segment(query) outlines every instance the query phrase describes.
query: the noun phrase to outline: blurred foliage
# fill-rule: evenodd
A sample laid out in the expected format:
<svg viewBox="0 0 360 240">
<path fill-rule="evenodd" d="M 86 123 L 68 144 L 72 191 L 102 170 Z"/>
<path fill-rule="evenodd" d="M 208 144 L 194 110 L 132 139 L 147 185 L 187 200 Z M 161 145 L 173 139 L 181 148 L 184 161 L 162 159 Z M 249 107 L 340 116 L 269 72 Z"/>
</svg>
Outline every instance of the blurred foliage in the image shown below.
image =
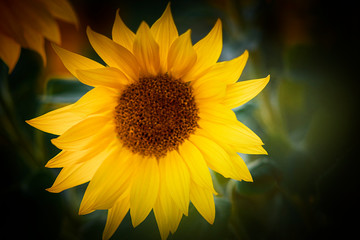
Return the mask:
<svg viewBox="0 0 360 240">
<path fill-rule="evenodd" d="M 250 53 L 249 61 L 240 80 L 259 78 L 271 74 L 270 83 L 262 93 L 252 101 L 235 110 L 238 119 L 255 131 L 264 142 L 269 156 L 243 155 L 253 176 L 254 183 L 231 181 L 213 172 L 214 183 L 219 195 L 215 197 L 216 207 L 216 219 L 213 226 L 209 225 L 191 204 L 188 217 L 183 217 L 178 231 L 168 239 L 312 239 L 329 237 L 339 234 L 344 238 L 356 232 L 356 217 L 358 209 L 355 195 L 358 189 L 357 170 L 359 166 L 358 147 L 358 94 L 359 85 L 355 73 L 359 48 L 355 34 L 358 30 L 358 15 L 351 4 L 324 1 L 246 0 L 225 0 L 181 1 L 173 0 L 172 5 L 173 16 L 181 34 L 191 27 L 193 42 L 203 38 L 219 16 L 223 20 L 224 47 L 221 60 L 229 60 L 239 55 L 247 48 Z M 51 134 L 45 134 L 26 125 L 24 121 L 74 101 L 90 89 L 77 81 L 51 76 L 47 68 L 42 65 L 40 56 L 29 50 L 23 49 L 18 63 L 13 73 L 7 76 L 7 67 L 0 63 L 1 101 L 0 115 L 1 123 L 0 133 L 1 165 L 1 179 L 5 186 L 2 197 L 5 214 L 5 224 L 0 225 L 3 231 L 13 234 L 11 238 L 62 239 L 100 239 L 106 221 L 106 211 L 100 211 L 84 216 L 78 216 L 77 212 L 86 184 L 57 194 L 49 193 L 45 191 L 53 182 L 59 170 L 44 169 L 45 163 L 59 151 L 50 144 Z M 162 1 L 91 1 L 79 0 L 72 2 L 80 17 L 81 25 L 77 34 L 84 34 L 86 25 L 90 25 L 94 30 L 109 36 L 117 7 L 125 22 L 134 32 L 143 19 L 151 25 L 160 15 L 168 2 Z M 138 228 L 133 228 L 128 214 L 112 239 L 160 239 L 154 217 L 152 213 Z M 98 60 L 99 58 L 88 44 L 74 44 L 65 40 L 64 47 Z M 78 43 L 83 41 L 72 32 L 67 38 L 76 38 Z"/>
</svg>

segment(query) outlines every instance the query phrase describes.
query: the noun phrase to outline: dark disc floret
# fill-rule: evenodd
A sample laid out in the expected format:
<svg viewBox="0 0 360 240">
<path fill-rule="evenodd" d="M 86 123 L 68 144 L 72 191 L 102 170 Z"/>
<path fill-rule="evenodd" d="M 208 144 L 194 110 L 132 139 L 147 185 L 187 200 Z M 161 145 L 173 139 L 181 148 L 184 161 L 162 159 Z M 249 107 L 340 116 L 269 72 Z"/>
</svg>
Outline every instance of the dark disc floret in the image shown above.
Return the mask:
<svg viewBox="0 0 360 240">
<path fill-rule="evenodd" d="M 198 111 L 190 84 L 184 82 L 180 79 L 174 79 L 166 74 L 153 77 L 149 77 L 141 78 L 134 83 L 128 85 L 121 93 L 115 113 L 116 130 L 117 134 L 123 145 L 133 152 L 146 156 L 152 156 L 158 158 L 165 156 L 167 152 L 178 149 L 179 145 L 183 143 L 195 130 L 198 126 Z"/>
</svg>

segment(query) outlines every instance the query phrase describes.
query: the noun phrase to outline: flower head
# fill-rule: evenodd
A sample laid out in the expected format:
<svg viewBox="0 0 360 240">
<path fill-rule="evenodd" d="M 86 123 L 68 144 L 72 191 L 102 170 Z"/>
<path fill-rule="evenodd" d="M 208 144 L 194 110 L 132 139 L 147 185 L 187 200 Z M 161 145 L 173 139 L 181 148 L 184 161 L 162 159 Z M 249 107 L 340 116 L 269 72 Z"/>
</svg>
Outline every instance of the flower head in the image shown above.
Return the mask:
<svg viewBox="0 0 360 240">
<path fill-rule="evenodd" d="M 135 34 L 129 30 L 120 18 L 117 11 L 112 34 L 112 40 L 88 28 L 87 32 L 91 45 L 107 65 L 103 65 L 54 45 L 55 50 L 69 71 L 83 83 L 95 87 L 75 103 L 28 121 L 29 124 L 43 131 L 61 136 L 52 140 L 53 144 L 63 150 L 45 165 L 52 168 L 63 168 L 49 191 L 59 192 L 86 182 L 90 181 L 81 203 L 79 214 L 86 214 L 98 209 L 108 209 L 108 217 L 103 236 L 106 240 L 113 234 L 129 210 L 134 228 L 140 224 L 153 209 L 162 239 L 166 238 L 170 232 L 175 233 L 183 214 L 187 215 L 190 201 L 209 223 L 213 223 L 215 217 L 214 190 L 209 168 L 228 178 L 247 181 L 253 180 L 244 162 L 237 153 L 258 154 L 267 154 L 259 137 L 243 124 L 237 121 L 235 114 L 231 109 L 245 103 L 257 95 L 269 81 L 269 77 L 255 80 L 237 82 L 248 58 L 248 52 L 230 61 L 217 62 L 222 49 L 222 28 L 221 21 L 217 20 L 212 30 L 201 40 L 192 46 L 190 30 L 179 36 L 168 5 L 162 16 L 150 27 L 143 21 Z"/>
<path fill-rule="evenodd" d="M 44 46 L 44 38 L 60 45 L 61 39 L 59 27 L 55 19 L 59 19 L 77 25 L 77 18 L 68 0 L 31 0 L 0 0 L 0 58 L 9 66 L 9 72 L 11 72 L 15 66 L 20 55 L 21 47 L 32 49 L 40 54 L 45 64 L 46 62 L 46 56 Z"/>
</svg>

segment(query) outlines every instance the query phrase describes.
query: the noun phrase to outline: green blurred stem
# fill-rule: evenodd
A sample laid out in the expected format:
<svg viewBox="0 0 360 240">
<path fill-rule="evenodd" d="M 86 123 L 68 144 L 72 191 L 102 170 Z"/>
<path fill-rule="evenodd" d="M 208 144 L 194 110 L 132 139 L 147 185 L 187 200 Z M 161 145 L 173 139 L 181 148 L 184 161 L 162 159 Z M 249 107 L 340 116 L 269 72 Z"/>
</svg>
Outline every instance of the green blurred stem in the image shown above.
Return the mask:
<svg viewBox="0 0 360 240">
<path fill-rule="evenodd" d="M 24 131 L 22 131 L 19 122 L 16 112 L 14 111 L 15 107 L 11 97 L 8 85 L 8 81 L 7 70 L 2 67 L 1 74 L 0 84 L 1 89 L 0 96 L 0 106 L 4 115 L 1 119 L 1 121 L 5 131 L 8 135 L 11 141 L 15 148 L 19 150 L 19 154 L 21 154 L 27 162 L 30 167 L 36 168 L 40 165 L 38 160 L 39 154 L 36 154 L 33 147 L 29 144 L 30 140 Z"/>
</svg>

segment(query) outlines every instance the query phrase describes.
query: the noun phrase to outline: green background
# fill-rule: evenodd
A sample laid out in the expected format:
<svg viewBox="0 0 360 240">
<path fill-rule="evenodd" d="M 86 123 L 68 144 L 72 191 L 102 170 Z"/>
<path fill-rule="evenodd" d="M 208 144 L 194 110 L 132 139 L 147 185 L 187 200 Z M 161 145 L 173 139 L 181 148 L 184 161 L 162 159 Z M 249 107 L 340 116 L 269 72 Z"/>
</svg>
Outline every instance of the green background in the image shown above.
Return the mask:
<svg viewBox="0 0 360 240">
<path fill-rule="evenodd" d="M 345 238 L 357 233 L 358 201 L 359 138 L 358 129 L 359 117 L 358 96 L 359 48 L 358 43 L 359 17 L 355 5 L 345 1 L 226 0 L 190 1 L 173 0 L 171 4 L 174 19 L 180 34 L 191 28 L 193 43 L 205 36 L 218 18 L 222 19 L 224 43 L 221 61 L 229 60 L 242 54 L 246 48 L 251 56 L 239 81 L 264 77 L 271 73 L 271 80 L 265 90 L 249 103 L 236 110 L 237 118 L 255 131 L 262 138 L 269 156 L 243 156 L 254 178 L 254 183 L 239 182 L 223 178 L 217 174 L 213 176 L 219 196 L 215 198 L 216 206 L 216 219 L 214 225 L 210 225 L 190 206 L 189 216 L 182 219 L 178 231 L 168 239 L 314 239 L 338 236 Z M 106 211 L 98 211 L 85 216 L 77 216 L 79 205 L 87 184 L 56 194 L 44 190 L 51 186 L 60 169 L 45 169 L 44 164 L 59 151 L 50 142 L 52 135 L 43 133 L 26 125 L 24 121 L 76 100 L 91 88 L 78 82 L 61 79 L 50 79 L 46 86 L 41 82 L 45 69 L 38 54 L 23 48 L 19 61 L 12 74 L 8 75 L 6 64 L 0 63 L 1 97 L 0 119 L 1 183 L 2 221 L 1 225 L 2 234 L 12 239 L 100 239 L 106 220 Z M 167 5 L 167 1 L 97 1 L 75 0 L 72 3 L 80 19 L 78 34 L 84 35 L 87 24 L 100 33 L 110 36 L 116 9 L 120 7 L 120 14 L 125 23 L 135 32 L 142 19 L 150 25 L 159 18 Z M 112 239 L 161 239 L 152 212 L 144 222 L 134 230 L 128 214 Z M 88 44 L 82 48 L 88 57 L 100 60 Z"/>
</svg>

